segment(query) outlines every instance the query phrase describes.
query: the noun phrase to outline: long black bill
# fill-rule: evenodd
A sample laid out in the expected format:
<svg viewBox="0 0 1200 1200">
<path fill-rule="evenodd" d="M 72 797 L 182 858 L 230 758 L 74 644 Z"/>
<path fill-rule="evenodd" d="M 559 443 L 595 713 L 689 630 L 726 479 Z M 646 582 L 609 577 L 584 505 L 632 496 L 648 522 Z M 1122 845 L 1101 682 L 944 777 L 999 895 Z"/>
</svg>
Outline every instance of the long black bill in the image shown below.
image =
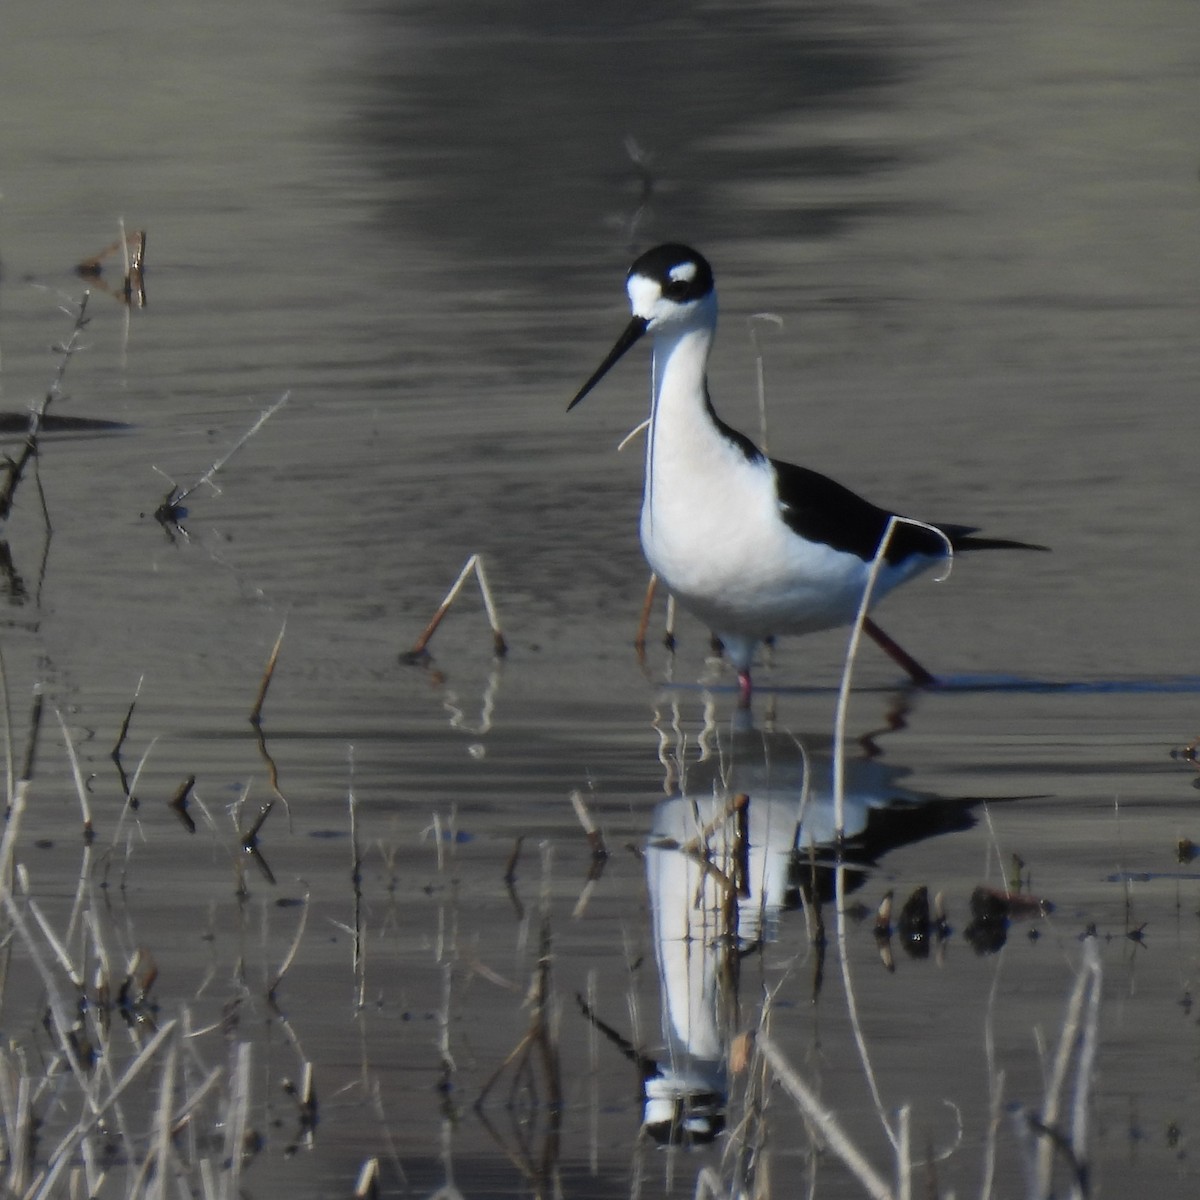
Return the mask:
<svg viewBox="0 0 1200 1200">
<path fill-rule="evenodd" d="M 630 322 L 601 364 L 574 397 L 568 406 L 568 412 L 584 399 L 606 373 L 646 332 L 648 322 L 646 318 L 635 316 Z"/>
</svg>

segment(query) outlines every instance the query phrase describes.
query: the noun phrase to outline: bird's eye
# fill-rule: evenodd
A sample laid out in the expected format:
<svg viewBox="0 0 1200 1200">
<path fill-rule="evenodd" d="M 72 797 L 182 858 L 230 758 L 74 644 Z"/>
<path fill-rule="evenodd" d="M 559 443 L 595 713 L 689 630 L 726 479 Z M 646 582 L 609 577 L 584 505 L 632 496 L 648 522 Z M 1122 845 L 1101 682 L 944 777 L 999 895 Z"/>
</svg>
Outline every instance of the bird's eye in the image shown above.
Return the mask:
<svg viewBox="0 0 1200 1200">
<path fill-rule="evenodd" d="M 665 298 L 676 301 L 685 299 L 688 292 L 690 281 L 681 279 L 672 279 L 667 281 L 663 289 L 663 294 Z"/>
</svg>

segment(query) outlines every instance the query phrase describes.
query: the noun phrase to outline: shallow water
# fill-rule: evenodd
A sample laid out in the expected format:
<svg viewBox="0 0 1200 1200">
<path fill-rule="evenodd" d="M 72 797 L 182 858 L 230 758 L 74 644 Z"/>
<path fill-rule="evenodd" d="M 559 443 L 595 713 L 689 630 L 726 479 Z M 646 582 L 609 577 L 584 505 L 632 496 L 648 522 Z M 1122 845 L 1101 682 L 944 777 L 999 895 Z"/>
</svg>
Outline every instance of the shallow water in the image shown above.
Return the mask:
<svg viewBox="0 0 1200 1200">
<path fill-rule="evenodd" d="M 385 1195 L 455 1182 L 465 1194 L 691 1195 L 706 1164 L 731 1179 L 738 1147 L 764 1144 L 752 1172 L 764 1194 L 860 1195 L 832 1154 L 816 1156 L 790 1099 L 770 1094 L 765 1141 L 745 1117 L 749 1074 L 729 1074 L 727 1130 L 712 1148 L 664 1151 L 642 1134 L 638 1071 L 580 1015 L 573 996 L 589 989 L 596 1015 L 651 1056 L 681 1053 L 660 988 L 646 842 L 682 779 L 697 798 L 747 778 L 796 825 L 797 779 L 829 749 L 844 635 L 784 642 L 760 673 L 754 731 L 734 730 L 731 680 L 685 617 L 674 659 L 653 638 L 643 670 L 630 649 L 646 577 L 636 541 L 640 451 L 614 447 L 645 413 L 645 364 L 633 356 L 569 419 L 564 405 L 624 324 L 622 277 L 634 250 L 671 237 L 695 242 L 715 263 L 724 311 L 711 388 L 723 417 L 757 433 L 751 313 L 777 312 L 784 329 L 763 333 L 771 453 L 818 466 L 887 505 L 1053 546 L 1053 555 L 979 555 L 888 600 L 881 622 L 954 687 L 904 697 L 891 664 L 864 647 L 848 722 L 850 764 L 900 807 L 848 900 L 943 893 L 951 936 L 924 961 L 894 943 L 888 972 L 867 916 L 847 928 L 849 976 L 885 1111 L 912 1103 L 913 1158 L 956 1148 L 915 1179 L 966 1195 L 984 1178 L 990 1047 L 1004 1102 L 1038 1106 L 1087 929 L 1098 931 L 1104 976 L 1090 1142 L 1098 1194 L 1194 1195 L 1196 913 L 1200 874 L 1175 848 L 1194 833 L 1194 770 L 1168 754 L 1200 730 L 1194 624 L 1196 299 L 1195 13 L 1179 0 L 1138 5 L 839 7 L 603 5 L 550 18 L 541 5 L 156 7 L 122 3 L 8 10 L 0 53 L 6 117 L 0 132 L 0 408 L 19 412 L 46 390 L 82 284 L 70 267 L 117 237 L 118 220 L 148 231 L 145 310 L 94 289 L 85 341 L 52 412 L 124 423 L 125 431 L 47 437 L 38 463 L 51 535 L 30 477 L 5 532 L 13 561 L 1 642 L 19 754 L 35 685 L 65 717 L 94 806 L 88 904 L 115 960 L 141 945 L 155 956 L 160 1022 L 189 1007 L 197 1062 L 222 1067 L 241 1041 L 253 1051 L 252 1122 L 265 1139 L 240 1182 L 251 1196 L 346 1195 L 364 1158 L 380 1156 Z M 836 943 L 819 971 L 807 912 L 773 913 L 767 943 L 739 960 L 736 1012 L 721 1008 L 721 1053 L 773 993 L 770 1033 L 885 1175 L 891 1159 L 852 1035 Z M 32 896 L 63 935 L 80 878 L 79 808 L 63 738 L 49 707 L 17 850 Z M 479 1093 L 524 1035 L 544 927 L 564 1089 L 559 1109 L 502 1076 L 477 1114 Z M 472 589 L 436 636 L 432 671 L 399 662 L 471 552 L 484 554 L 511 651 L 500 665 Z M 1023 884 L 1055 910 L 1012 925 L 1004 952 L 978 956 L 967 943 L 971 892 L 1012 875 L 1017 855 Z M 248 718 L 272 644 L 287 624 L 262 726 L 282 794 L 258 840 L 273 885 L 238 844 L 273 791 Z M 285 392 L 290 399 L 188 505 L 174 540 L 151 517 L 173 481 L 189 487 Z M 43 1050 L 41 987 L 20 953 L 5 986 L 4 1034 Z M 279 1086 L 310 1060 L 321 1105 L 313 1143 L 292 1153 L 297 1109 Z M 998 1132 L 997 1195 L 1022 1188 L 1013 1119 Z M 598 880 L 570 796 L 580 791 L 611 852 Z M 123 759 L 142 803 L 129 813 L 110 751 L 136 693 Z M 354 961 L 350 794 L 362 857 L 359 969 Z M 193 774 L 192 835 L 165 802 Z M 265 994 L 303 919 L 303 938 L 269 1008 Z M 629 136 L 651 157 L 645 178 L 624 150 Z"/>
</svg>

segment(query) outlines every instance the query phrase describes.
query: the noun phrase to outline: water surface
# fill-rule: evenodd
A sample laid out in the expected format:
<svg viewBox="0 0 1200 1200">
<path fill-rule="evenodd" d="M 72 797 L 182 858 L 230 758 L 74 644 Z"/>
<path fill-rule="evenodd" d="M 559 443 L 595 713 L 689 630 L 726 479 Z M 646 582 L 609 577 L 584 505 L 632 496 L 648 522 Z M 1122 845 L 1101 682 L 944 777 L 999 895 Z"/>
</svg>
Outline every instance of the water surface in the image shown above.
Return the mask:
<svg viewBox="0 0 1200 1200">
<path fill-rule="evenodd" d="M 609 4 L 548 16 L 543 5 L 207 6 L 200 12 L 125 3 L 7 11 L 0 67 L 4 90 L 0 407 L 19 412 L 45 391 L 83 283 L 70 268 L 117 236 L 118 221 L 148 230 L 145 310 L 93 289 L 85 341 L 52 412 L 124 423 L 124 432 L 48 437 L 38 463 L 52 534 L 30 477 L 5 531 L 13 562 L 1 639 L 18 748 L 36 685 L 49 705 L 17 853 L 33 897 L 82 959 L 95 949 L 71 918 L 80 871 L 79 806 L 54 708 L 62 712 L 88 782 L 97 837 L 86 865 L 91 910 L 113 957 L 151 950 L 160 1022 L 187 1010 L 196 1029 L 194 1075 L 252 1047 L 252 1121 L 264 1139 L 240 1183 L 252 1196 L 346 1195 L 364 1158 L 381 1157 L 384 1194 L 429 1193 L 450 1179 L 471 1194 L 693 1195 L 701 1168 L 752 1176 L 767 1193 L 860 1194 L 777 1089 L 757 1130 L 750 1073 L 727 1072 L 726 1129 L 709 1148 L 663 1150 L 644 1134 L 638 1070 L 582 1017 L 574 997 L 659 1064 L 680 1056 L 646 856 L 671 797 L 736 790 L 744 771 L 795 826 L 805 762 L 828 754 L 844 636 L 783 643 L 761 675 L 753 731 L 734 729 L 731 675 L 708 658 L 707 634 L 683 617 L 674 659 L 653 640 L 643 669 L 630 649 L 646 577 L 636 542 L 640 451 L 614 447 L 645 413 L 646 363 L 632 355 L 575 414 L 563 409 L 625 321 L 622 277 L 634 252 L 666 238 L 693 241 L 715 264 L 724 308 L 711 389 L 723 417 L 758 434 L 750 315 L 774 311 L 784 328 L 764 335 L 771 453 L 810 464 L 903 511 L 1052 545 L 1054 554 L 978 556 L 889 600 L 880 621 L 918 657 L 963 686 L 905 697 L 891 665 L 867 647 L 856 670 L 847 753 L 891 818 L 858 862 L 850 904 L 942 892 L 951 936 L 925 960 L 893 943 L 888 971 L 868 917 L 848 926 L 849 976 L 886 1113 L 911 1103 L 914 1158 L 935 1152 L 938 1187 L 966 1195 L 983 1177 L 992 1081 L 1004 1071 L 1002 1102 L 1037 1107 L 1087 930 L 1100 937 L 1104 984 L 1090 1142 L 1098 1193 L 1192 1195 L 1198 878 L 1175 844 L 1194 833 L 1192 770 L 1167 754 L 1198 731 L 1194 607 L 1196 304 L 1196 15 L 1180 0 L 1067 9 L 1020 3 L 985 12 L 950 0 L 921 7 Z M 720 1009 L 721 1055 L 772 1000 L 771 1034 L 885 1175 L 891 1158 L 852 1037 L 836 944 L 820 968 L 812 934 L 811 906 L 772 912 Z M 501 666 L 472 591 L 437 636 L 434 672 L 399 661 L 471 552 L 485 555 L 511 651 Z M 544 945 L 564 1088 L 554 1108 L 543 1077 L 501 1075 L 478 1116 L 473 1104 L 531 1024 L 526 996 Z M 1054 912 L 1012 926 L 1003 952 L 977 956 L 966 938 L 973 890 L 1014 876 Z M 283 796 L 259 834 L 272 885 L 238 843 L 274 792 L 248 718 L 270 648 L 287 625 L 262 725 Z M 188 504 L 185 536 L 170 537 L 151 517 L 172 482 L 190 486 L 286 391 L 289 401 Z M 26 966 L 6 984 L 5 1033 L 39 1045 L 43 985 Z M 308 1147 L 282 1084 L 308 1062 L 315 1072 L 321 1118 Z M 612 853 L 598 880 L 569 794 L 584 795 Z M 110 750 L 136 693 L 124 758 L 142 805 L 128 813 Z M 1019 1190 L 1018 1142 L 1005 1118 L 996 1178 Z M 165 803 L 194 774 L 193 835 Z M 304 936 L 270 1008 L 265 994 L 303 918 Z M 350 794 L 363 861 L 359 905 L 351 879 Z"/>
</svg>

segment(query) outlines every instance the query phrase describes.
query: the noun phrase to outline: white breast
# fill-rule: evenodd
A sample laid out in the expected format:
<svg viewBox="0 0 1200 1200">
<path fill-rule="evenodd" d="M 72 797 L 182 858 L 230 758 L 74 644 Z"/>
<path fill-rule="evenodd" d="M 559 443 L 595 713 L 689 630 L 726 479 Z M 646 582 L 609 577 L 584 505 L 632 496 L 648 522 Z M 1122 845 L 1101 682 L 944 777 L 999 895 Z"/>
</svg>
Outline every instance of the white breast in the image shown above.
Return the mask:
<svg viewBox="0 0 1200 1200">
<path fill-rule="evenodd" d="M 702 374 L 709 338 L 692 333 L 675 340 L 659 339 L 654 357 L 658 387 L 650 429 L 640 535 L 647 561 L 680 603 L 724 639 L 735 661 L 752 653 L 753 643 L 771 634 L 804 633 L 846 624 L 854 620 L 871 565 L 854 555 L 800 538 L 782 519 L 773 466 L 764 458 L 752 460 L 714 424 L 708 409 Z M 913 561 L 900 568 L 886 567 L 877 579 L 875 599 L 930 564 Z"/>
</svg>

